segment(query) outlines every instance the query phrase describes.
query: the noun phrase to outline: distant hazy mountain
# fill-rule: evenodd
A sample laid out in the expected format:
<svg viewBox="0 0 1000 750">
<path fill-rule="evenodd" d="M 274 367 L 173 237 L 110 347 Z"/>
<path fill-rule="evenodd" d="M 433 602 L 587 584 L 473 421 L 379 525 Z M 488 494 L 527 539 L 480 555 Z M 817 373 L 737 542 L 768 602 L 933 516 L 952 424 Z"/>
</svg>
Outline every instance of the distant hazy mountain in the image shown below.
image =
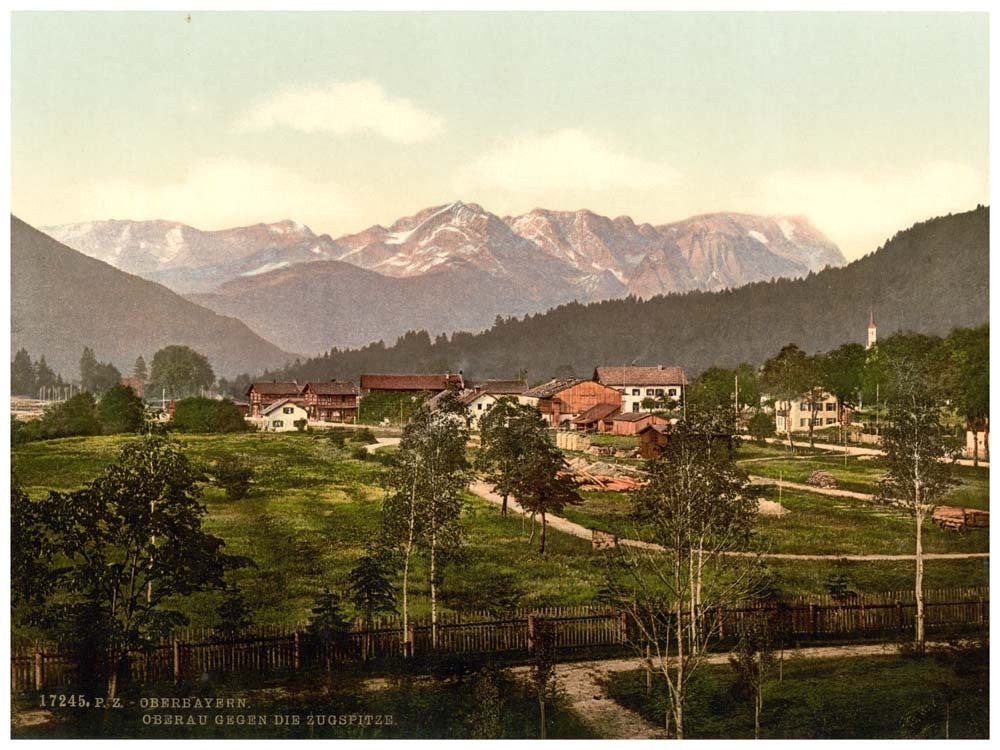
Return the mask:
<svg viewBox="0 0 1000 750">
<path fill-rule="evenodd" d="M 588 302 L 634 295 L 642 298 L 679 291 L 723 289 L 778 277 L 793 278 L 845 262 L 838 248 L 801 217 L 766 217 L 738 214 L 704 215 L 661 226 L 637 225 L 628 216 L 611 219 L 587 211 L 561 212 L 538 209 L 522 216 L 501 218 L 474 204 L 455 202 L 400 219 L 387 228 L 378 225 L 334 240 L 290 221 L 207 233 L 172 222 L 98 222 L 50 227 L 45 231 L 82 252 L 168 286 L 217 311 L 237 316 L 268 337 L 284 336 L 285 345 L 307 353 L 393 338 L 410 329 L 425 328 L 433 333 L 485 329 L 497 317 L 536 312 L 570 301 Z M 360 317 L 344 305 L 350 299 L 363 303 L 366 313 Z M 373 273 L 373 277 L 329 262 L 333 259 Z"/>
<path fill-rule="evenodd" d="M 884 247 L 843 267 L 824 270 L 801 279 L 753 283 L 734 290 L 663 295 L 648 300 L 622 299 L 585 304 L 572 303 L 518 321 L 503 321 L 484 333 L 434 341 L 426 335 L 412 335 L 389 348 L 374 346 L 315 358 L 273 376 L 306 379 L 351 378 L 363 372 L 462 370 L 472 378 L 505 377 L 524 370 L 533 382 L 570 371 L 587 377 L 595 366 L 635 361 L 640 364 L 666 363 L 684 367 L 691 376 L 712 365 L 731 366 L 743 361 L 759 364 L 792 341 L 808 352 L 825 351 L 850 341 L 864 343 L 870 309 L 874 310 L 880 339 L 900 329 L 945 335 L 954 327 L 980 325 L 989 321 L 989 208 L 979 207 L 973 211 L 931 219 L 896 234 Z M 752 228 L 772 244 L 780 244 L 772 229 L 762 223 Z M 789 219 L 788 234 L 798 235 L 801 226 Z M 707 244 L 678 242 L 679 249 Z M 695 237 L 701 230 L 696 225 L 685 230 Z M 777 231 L 784 235 L 779 219 Z"/>
<path fill-rule="evenodd" d="M 112 220 L 46 227 L 40 230 L 71 248 L 123 270 L 163 284 L 180 293 L 208 291 L 234 278 L 259 274 L 301 262 L 335 259 L 344 252 L 326 235 L 317 236 L 307 227 L 291 221 L 206 232 L 180 223 L 167 221 L 127 221 Z"/>
<path fill-rule="evenodd" d="M 282 365 L 294 357 L 256 334 L 240 321 L 217 314 L 182 297 L 159 284 L 133 276 L 65 246 L 13 216 L 11 220 L 11 352 L 24 346 L 34 358 L 43 355 L 54 370 L 68 377 L 75 377 L 83 347 L 91 346 L 100 360 L 108 360 L 127 373 L 140 354 L 149 361 L 157 349 L 169 344 L 186 344 L 207 356 L 218 375 L 230 375 Z"/>
</svg>

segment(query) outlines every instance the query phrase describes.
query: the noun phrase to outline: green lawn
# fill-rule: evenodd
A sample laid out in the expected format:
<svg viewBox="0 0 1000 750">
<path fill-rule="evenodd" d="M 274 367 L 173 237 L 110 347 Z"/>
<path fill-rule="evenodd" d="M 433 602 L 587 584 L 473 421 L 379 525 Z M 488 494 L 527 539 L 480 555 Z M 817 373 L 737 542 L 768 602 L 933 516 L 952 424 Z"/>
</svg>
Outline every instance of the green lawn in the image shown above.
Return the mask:
<svg viewBox="0 0 1000 750">
<path fill-rule="evenodd" d="M 787 651 L 780 682 L 776 674 L 765 684 L 760 736 L 766 739 L 868 739 L 945 738 L 987 738 L 989 730 L 989 681 L 988 650 L 971 650 L 950 658 L 943 656 L 908 657 L 896 656 L 807 660 Z M 690 684 L 685 712 L 685 738 L 754 738 L 754 718 L 751 700 L 736 688 L 732 668 L 712 665 L 697 673 Z M 645 674 L 642 670 L 615 674 L 608 685 L 611 695 L 623 705 L 639 712 L 648 720 L 662 726 L 666 701 L 664 677 L 655 674 L 652 695 L 646 695 Z"/>
</svg>

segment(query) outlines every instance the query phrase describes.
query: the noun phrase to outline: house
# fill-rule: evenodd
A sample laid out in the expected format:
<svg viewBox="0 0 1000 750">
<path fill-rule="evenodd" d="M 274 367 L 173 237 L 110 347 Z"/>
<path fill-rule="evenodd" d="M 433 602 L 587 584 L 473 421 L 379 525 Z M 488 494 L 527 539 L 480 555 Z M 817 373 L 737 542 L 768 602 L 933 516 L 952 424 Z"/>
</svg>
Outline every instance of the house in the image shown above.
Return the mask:
<svg viewBox="0 0 1000 750">
<path fill-rule="evenodd" d="M 310 420 L 354 423 L 357 419 L 358 401 L 358 389 L 353 383 L 338 381 L 309 381 L 302 386 L 301 397 Z"/>
<path fill-rule="evenodd" d="M 414 393 L 428 392 L 434 394 L 450 389 L 461 390 L 465 388 L 465 383 L 461 372 L 455 374 L 448 372 L 439 374 L 362 374 L 360 380 L 360 388 L 362 395 L 367 395 L 373 392 L 393 392 Z"/>
<path fill-rule="evenodd" d="M 618 391 L 591 380 L 575 378 L 556 378 L 526 391 L 518 397 L 519 402 L 537 408 L 546 422 L 553 427 L 568 429 L 573 429 L 573 420 L 598 404 L 612 404 L 617 407 L 621 408 L 621 395 Z"/>
<path fill-rule="evenodd" d="M 299 398 L 301 387 L 295 382 L 262 381 L 251 383 L 245 392 L 250 405 L 250 417 L 261 417 L 264 410 L 279 401 L 289 398 Z"/>
<path fill-rule="evenodd" d="M 573 428 L 584 431 L 611 432 L 613 417 L 619 414 L 620 406 L 612 403 L 598 403 L 573 420 Z"/>
<path fill-rule="evenodd" d="M 294 399 L 282 399 L 266 407 L 262 412 L 264 423 L 262 429 L 266 431 L 283 432 L 297 430 L 295 422 L 308 421 L 308 413 L 300 400 Z"/>
<path fill-rule="evenodd" d="M 644 428 L 655 424 L 664 425 L 670 423 L 666 418 L 650 412 L 640 411 L 641 412 L 629 411 L 615 415 L 612 419 L 611 433 L 618 435 L 638 435 Z"/>
<path fill-rule="evenodd" d="M 803 395 L 790 401 L 786 400 L 776 400 L 774 407 L 776 432 L 783 433 L 798 431 L 807 431 L 809 427 L 809 422 L 812 417 L 808 395 Z M 839 425 L 840 406 L 839 400 L 829 393 L 823 392 L 820 399 L 817 403 L 817 409 L 813 424 L 814 428 L 833 426 Z"/>
<path fill-rule="evenodd" d="M 681 367 L 657 365 L 655 366 L 605 366 L 596 368 L 593 377 L 594 381 L 617 390 L 622 396 L 622 413 L 644 411 L 642 400 L 669 397 L 681 402 L 684 397 L 684 390 L 687 385 L 686 375 Z"/>
<path fill-rule="evenodd" d="M 522 380 L 487 380 L 458 392 L 459 401 L 465 406 L 470 418 L 470 425 L 471 429 L 477 429 L 479 420 L 503 397 L 515 397 L 527 390 L 527 383 Z M 428 399 L 425 405 L 434 410 L 445 393 L 444 391 Z"/>
</svg>

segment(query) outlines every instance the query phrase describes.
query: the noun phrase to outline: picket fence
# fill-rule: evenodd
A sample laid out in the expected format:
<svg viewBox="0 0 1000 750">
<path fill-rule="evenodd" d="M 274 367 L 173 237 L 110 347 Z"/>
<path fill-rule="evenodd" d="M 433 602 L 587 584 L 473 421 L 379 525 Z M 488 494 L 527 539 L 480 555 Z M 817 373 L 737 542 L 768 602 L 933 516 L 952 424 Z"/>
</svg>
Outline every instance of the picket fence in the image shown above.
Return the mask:
<svg viewBox="0 0 1000 750">
<path fill-rule="evenodd" d="M 211 630 L 186 629 L 176 632 L 174 638 L 129 655 L 128 668 L 130 679 L 143 684 L 167 681 L 195 681 L 206 675 L 286 673 L 366 660 L 395 659 L 425 655 L 522 655 L 531 653 L 541 621 L 549 627 L 557 650 L 570 657 L 572 650 L 625 646 L 640 633 L 625 611 L 583 606 L 512 610 L 500 616 L 488 614 L 441 614 L 434 629 L 428 617 L 412 618 L 408 624 L 406 641 L 400 618 L 379 618 L 368 628 L 358 623 L 342 644 L 318 644 L 301 629 L 262 629 L 227 642 L 213 638 Z M 913 631 L 916 605 L 913 590 L 861 596 L 797 598 L 770 605 L 716 610 L 712 625 L 723 639 L 734 636 L 750 619 L 768 616 L 791 641 L 875 636 L 886 637 Z M 79 680 L 76 660 L 52 644 L 14 644 L 11 658 L 12 692 L 69 687 Z M 989 620 L 989 588 L 934 589 L 924 592 L 927 632 L 953 627 L 986 627 Z M 99 658 L 89 665 L 96 674 L 107 674 Z"/>
</svg>

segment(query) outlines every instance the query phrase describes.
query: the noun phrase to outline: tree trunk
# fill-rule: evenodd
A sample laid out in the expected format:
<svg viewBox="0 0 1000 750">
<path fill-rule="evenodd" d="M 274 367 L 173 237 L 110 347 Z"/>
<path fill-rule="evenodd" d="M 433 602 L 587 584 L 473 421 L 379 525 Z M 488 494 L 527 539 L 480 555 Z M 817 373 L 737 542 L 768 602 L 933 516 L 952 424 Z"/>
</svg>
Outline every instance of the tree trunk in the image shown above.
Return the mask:
<svg viewBox="0 0 1000 750">
<path fill-rule="evenodd" d="M 436 595 L 436 583 L 435 579 L 436 569 L 436 539 L 433 534 L 431 538 L 430 563 L 430 587 L 431 609 L 431 640 L 432 648 L 436 649 L 437 645 L 437 618 Z"/>
<path fill-rule="evenodd" d="M 916 541 L 916 565 L 915 586 L 916 608 L 916 627 L 915 640 L 918 651 L 923 652 L 925 641 L 925 624 L 923 582 L 923 568 L 922 527 L 923 514 L 918 512 L 917 516 Z"/>
<path fill-rule="evenodd" d="M 979 456 L 978 433 L 978 424 L 973 421 L 973 467 L 979 467 Z"/>
<path fill-rule="evenodd" d="M 817 411 L 813 410 L 810 410 L 809 427 L 809 433 L 810 447 L 815 449 L 814 430 L 815 424 Z"/>
<path fill-rule="evenodd" d="M 790 416 L 791 410 L 791 406 L 789 402 L 788 416 L 786 416 L 786 429 L 788 440 L 789 445 L 792 455 L 795 455 L 795 448 L 792 437 L 791 420 Z"/>
<path fill-rule="evenodd" d="M 540 546 L 540 554 L 544 555 L 545 551 L 546 535 L 546 515 L 544 511 L 541 514 Z"/>
<path fill-rule="evenodd" d="M 677 620 L 676 625 L 677 654 L 675 672 L 675 687 L 673 694 L 676 734 L 676 739 L 683 739 L 683 682 L 685 662 L 684 663 L 683 628 L 682 618 L 683 614 L 681 599 L 678 595 L 675 610 Z M 680 565 L 679 558 L 675 563 L 675 580 L 679 583 L 681 579 Z"/>
<path fill-rule="evenodd" d="M 505 491 L 502 496 L 502 507 L 501 509 L 502 517 L 507 517 L 508 495 Z"/>
<path fill-rule="evenodd" d="M 762 707 L 762 693 L 760 681 L 759 679 L 756 687 L 755 708 L 755 740 L 760 740 L 760 718 Z"/>
<path fill-rule="evenodd" d="M 544 693 L 541 689 L 539 695 L 540 723 L 540 739 L 545 740 L 546 738 L 546 717 Z"/>
</svg>

